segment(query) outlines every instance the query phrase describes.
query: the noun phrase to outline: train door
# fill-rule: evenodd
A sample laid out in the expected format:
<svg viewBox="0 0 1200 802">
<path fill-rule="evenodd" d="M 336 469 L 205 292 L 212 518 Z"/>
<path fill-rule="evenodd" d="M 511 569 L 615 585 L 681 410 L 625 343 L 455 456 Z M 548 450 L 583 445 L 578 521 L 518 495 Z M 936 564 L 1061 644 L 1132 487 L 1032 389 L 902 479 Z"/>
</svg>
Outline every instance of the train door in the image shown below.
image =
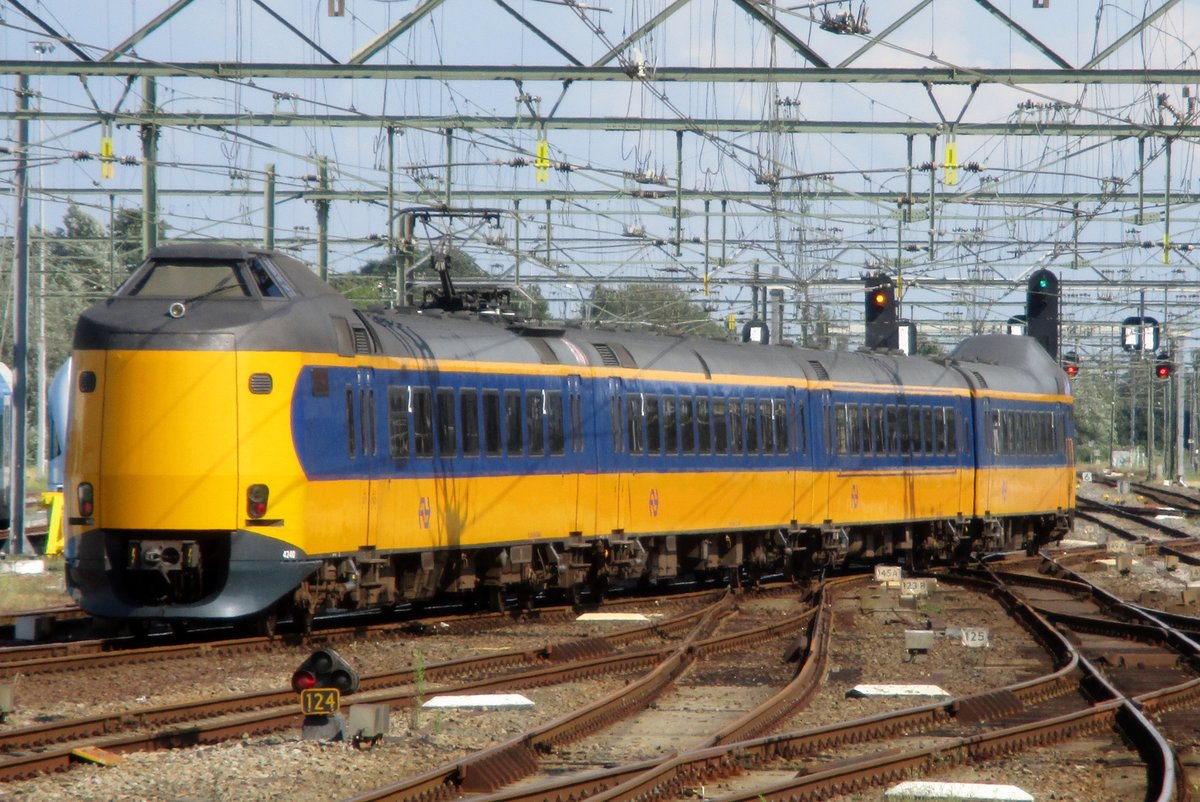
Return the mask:
<svg viewBox="0 0 1200 802">
<path fill-rule="evenodd" d="M 605 480 L 598 493 L 598 503 L 597 528 L 612 531 L 623 530 L 629 523 L 629 502 L 628 498 L 630 477 L 625 474 L 627 452 L 625 435 L 626 419 L 629 414 L 625 404 L 623 380 L 616 378 L 609 378 L 609 409 L 601 412 L 608 415 L 610 428 L 611 446 L 607 467 L 601 463 L 601 470 Z"/>
<path fill-rule="evenodd" d="M 800 505 L 808 503 L 808 495 L 801 486 L 802 475 L 804 434 L 801 429 L 805 416 L 802 407 L 803 402 L 795 387 L 789 387 L 787 391 L 786 409 L 791 417 L 790 421 L 792 432 L 788 446 L 789 454 L 789 467 L 792 477 L 792 493 L 791 514 L 793 519 L 800 520 L 807 517 L 807 513 Z"/>
<path fill-rule="evenodd" d="M 808 398 L 816 400 L 816 404 L 810 404 L 808 424 L 812 471 L 810 521 L 817 524 L 831 519 L 829 501 L 830 475 L 835 469 L 836 450 L 833 441 L 834 434 L 832 397 L 830 390 L 822 390 L 819 394 L 810 393 Z"/>
<path fill-rule="evenodd" d="M 975 485 L 974 492 L 976 517 L 983 517 L 989 513 L 992 507 L 991 494 L 991 479 L 995 462 L 997 458 L 999 438 L 999 418 L 993 419 L 990 399 L 977 396 L 973 399 L 976 425 L 975 446 Z"/>
<path fill-rule="evenodd" d="M 569 375 L 567 379 L 567 397 L 569 436 L 567 452 L 573 462 L 576 480 L 573 530 L 587 535 L 596 531 L 596 507 L 598 460 L 595 434 L 597 421 L 593 399 L 584 399 L 580 375 Z"/>
<path fill-rule="evenodd" d="M 358 518 L 363 539 L 355 545 L 372 547 L 377 543 L 378 507 L 380 494 L 375 484 L 375 468 L 378 455 L 377 420 L 375 401 L 374 372 L 372 368 L 360 367 L 357 371 L 354 409 L 348 414 L 358 419 L 356 427 L 360 446 L 359 457 L 360 461 L 356 475 L 358 488 L 355 492 L 355 503 L 359 508 Z"/>
</svg>

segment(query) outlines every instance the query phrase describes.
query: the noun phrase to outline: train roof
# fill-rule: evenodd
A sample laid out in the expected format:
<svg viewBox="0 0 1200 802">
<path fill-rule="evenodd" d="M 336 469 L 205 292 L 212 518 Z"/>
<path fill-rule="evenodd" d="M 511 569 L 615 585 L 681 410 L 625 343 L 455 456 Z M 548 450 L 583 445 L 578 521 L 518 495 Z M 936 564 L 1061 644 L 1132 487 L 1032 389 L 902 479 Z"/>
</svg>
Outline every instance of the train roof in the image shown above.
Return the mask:
<svg viewBox="0 0 1200 802">
<path fill-rule="evenodd" d="M 947 360 L 938 361 L 883 351 L 829 351 L 782 345 L 725 342 L 708 339 L 606 329 L 519 324 L 500 315 L 434 310 L 357 310 L 304 263 L 279 251 L 221 243 L 180 243 L 152 248 L 145 263 L 113 297 L 91 308 L 82 318 L 76 333 L 76 347 L 179 347 L 171 334 L 193 337 L 204 332 L 234 333 L 238 347 L 253 350 L 301 350 L 349 355 L 374 353 L 429 361 L 522 364 L 606 368 L 694 377 L 697 382 L 715 377 L 767 377 L 788 381 L 947 389 L 977 388 L 1020 393 L 1069 394 L 1065 375 L 1033 339 L 1001 335 L 968 338 Z M 188 302 L 175 319 L 163 319 L 175 291 L 138 294 L 139 285 L 158 266 L 210 262 L 210 266 L 239 263 L 243 282 L 254 286 L 236 297 L 213 297 L 213 292 L 180 300 Z"/>
<path fill-rule="evenodd" d="M 1034 338 L 1023 336 L 995 334 L 971 337 L 960 343 L 950 355 L 951 360 L 970 375 L 977 388 L 998 391 L 1026 393 L 1041 395 L 1070 395 L 1070 385 L 1065 373 L 1057 363 Z"/>
</svg>

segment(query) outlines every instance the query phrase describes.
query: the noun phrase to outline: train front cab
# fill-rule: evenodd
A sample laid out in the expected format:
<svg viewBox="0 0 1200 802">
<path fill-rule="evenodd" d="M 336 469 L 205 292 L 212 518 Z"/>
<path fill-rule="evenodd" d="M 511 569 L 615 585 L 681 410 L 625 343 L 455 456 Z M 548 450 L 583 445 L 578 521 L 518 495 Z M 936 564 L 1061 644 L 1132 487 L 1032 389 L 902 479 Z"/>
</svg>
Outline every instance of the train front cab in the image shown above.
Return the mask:
<svg viewBox="0 0 1200 802">
<path fill-rule="evenodd" d="M 249 375 L 255 358 L 238 352 L 234 334 L 213 331 L 229 312 L 218 299 L 174 315 L 168 312 L 176 291 L 164 296 L 149 292 L 141 297 L 117 297 L 86 312 L 77 333 L 70 389 L 69 445 L 67 449 L 65 551 L 68 590 L 84 610 L 97 617 L 118 619 L 225 620 L 257 614 L 297 585 L 315 566 L 279 530 L 249 527 L 249 486 L 265 480 L 243 474 L 239 458 L 251 435 L 275 443 L 266 453 L 276 453 L 287 432 L 286 397 L 256 395 Z M 271 430 L 253 407 L 265 397 L 282 420 Z M 234 307 L 234 315 L 255 315 L 255 309 Z M 285 372 L 280 383 L 291 387 Z"/>
</svg>

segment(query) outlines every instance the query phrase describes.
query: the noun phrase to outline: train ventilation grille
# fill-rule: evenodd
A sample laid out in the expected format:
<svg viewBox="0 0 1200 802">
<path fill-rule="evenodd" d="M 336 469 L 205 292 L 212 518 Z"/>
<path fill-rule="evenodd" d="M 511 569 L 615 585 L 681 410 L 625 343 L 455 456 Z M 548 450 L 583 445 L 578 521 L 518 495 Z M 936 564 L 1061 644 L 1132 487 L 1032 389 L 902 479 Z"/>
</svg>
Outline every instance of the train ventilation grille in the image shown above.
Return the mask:
<svg viewBox="0 0 1200 802">
<path fill-rule="evenodd" d="M 369 338 L 366 330 L 362 328 L 354 327 L 353 332 L 354 347 L 355 353 L 362 354 L 370 353 L 370 349 Z"/>
<path fill-rule="evenodd" d="M 273 380 L 271 375 L 266 373 L 255 373 L 250 376 L 249 383 L 249 389 L 252 394 L 271 394 L 273 387 Z"/>
<path fill-rule="evenodd" d="M 831 378 L 822 363 L 815 360 L 809 360 L 809 364 L 814 370 L 819 380 L 827 381 Z"/>
<path fill-rule="evenodd" d="M 976 371 L 972 371 L 972 375 L 975 377 L 978 382 L 981 389 L 988 389 L 988 384 L 983 375 Z"/>
<path fill-rule="evenodd" d="M 593 346 L 600 355 L 604 366 L 613 367 L 619 366 L 620 362 L 615 352 L 608 344 L 602 343 L 593 343 Z"/>
</svg>

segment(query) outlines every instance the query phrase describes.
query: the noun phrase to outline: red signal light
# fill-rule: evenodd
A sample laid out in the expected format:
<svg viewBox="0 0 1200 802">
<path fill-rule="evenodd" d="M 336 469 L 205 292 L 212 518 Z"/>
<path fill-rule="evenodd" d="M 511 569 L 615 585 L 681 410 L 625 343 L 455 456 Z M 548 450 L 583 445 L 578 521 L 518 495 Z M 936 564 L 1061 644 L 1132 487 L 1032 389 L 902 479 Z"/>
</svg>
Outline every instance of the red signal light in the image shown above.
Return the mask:
<svg viewBox="0 0 1200 802">
<path fill-rule="evenodd" d="M 1168 379 L 1171 375 L 1171 366 L 1167 364 L 1160 364 L 1156 366 L 1155 374 L 1158 379 Z"/>
<path fill-rule="evenodd" d="M 315 687 L 317 683 L 317 678 L 315 674 L 309 671 L 301 669 L 294 672 L 291 681 L 291 685 L 294 691 L 298 692 Z"/>
<path fill-rule="evenodd" d="M 250 486 L 247 491 L 247 513 L 250 518 L 258 519 L 263 517 L 266 513 L 269 495 L 269 490 L 267 486 L 263 484 L 255 484 Z"/>
<path fill-rule="evenodd" d="M 1079 372 L 1079 365 L 1071 363 L 1065 366 L 1065 371 L 1068 377 L 1075 377 Z"/>
<path fill-rule="evenodd" d="M 77 489 L 78 512 L 81 517 L 88 518 L 92 517 L 94 510 L 94 495 L 93 486 L 89 483 L 80 483 Z"/>
</svg>

